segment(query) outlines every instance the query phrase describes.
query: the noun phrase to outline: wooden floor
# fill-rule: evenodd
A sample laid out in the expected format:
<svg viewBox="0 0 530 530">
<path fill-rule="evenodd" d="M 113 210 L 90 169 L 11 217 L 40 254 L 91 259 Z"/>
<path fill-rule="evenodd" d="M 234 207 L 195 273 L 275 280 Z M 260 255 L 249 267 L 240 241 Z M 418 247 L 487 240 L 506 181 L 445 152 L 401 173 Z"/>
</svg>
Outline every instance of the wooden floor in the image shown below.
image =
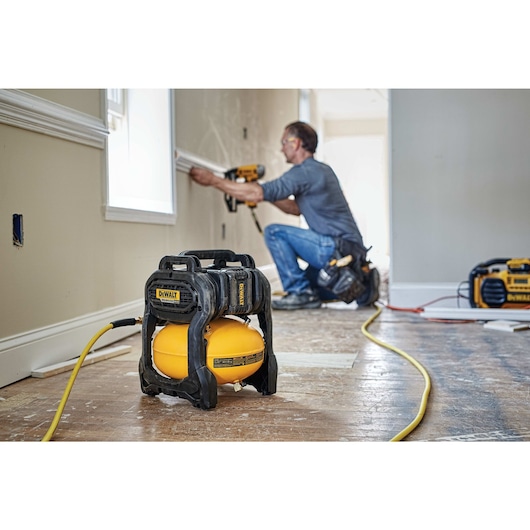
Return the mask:
<svg viewBox="0 0 530 530">
<path fill-rule="evenodd" d="M 218 402 L 216 408 L 206 411 L 193 407 L 187 400 L 162 395 L 151 397 L 141 393 L 137 368 L 141 350 L 141 333 L 120 342 L 132 346 L 130 353 L 84 367 L 80 370 L 53 439 L 61 441 L 388 441 L 411 423 L 418 412 L 425 382 L 421 374 L 407 359 L 369 340 L 361 332 L 362 324 L 375 313 L 373 308 L 355 309 L 354 305 L 334 304 L 315 310 L 273 313 L 273 346 L 279 365 L 276 395 L 263 396 L 250 386 L 236 393 L 231 385 L 218 386 Z M 385 309 L 368 329 L 375 337 L 405 352 L 421 363 L 430 375 L 432 386 L 424 419 L 404 440 L 409 441 L 530 441 L 530 331 L 510 333 L 484 329 L 481 323 L 441 323 L 428 321 L 415 314 Z M 0 441 L 40 441 L 49 428 L 70 376 L 70 371 L 44 379 L 30 378 L 0 389 Z"/>
</svg>

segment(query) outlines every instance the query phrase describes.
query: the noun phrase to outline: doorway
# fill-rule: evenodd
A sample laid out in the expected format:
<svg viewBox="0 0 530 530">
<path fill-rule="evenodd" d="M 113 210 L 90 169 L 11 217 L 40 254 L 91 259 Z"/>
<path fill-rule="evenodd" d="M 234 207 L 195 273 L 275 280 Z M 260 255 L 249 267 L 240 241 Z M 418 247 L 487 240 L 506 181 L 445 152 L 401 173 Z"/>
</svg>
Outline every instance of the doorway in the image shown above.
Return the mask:
<svg viewBox="0 0 530 530">
<path fill-rule="evenodd" d="M 367 247 L 373 247 L 368 256 L 380 270 L 387 271 L 389 266 L 389 216 L 388 135 L 388 89 L 313 89 L 304 93 L 301 102 L 305 100 L 310 110 L 304 114 L 315 127 L 319 135 L 318 159 L 330 165 L 337 174 Z"/>
</svg>

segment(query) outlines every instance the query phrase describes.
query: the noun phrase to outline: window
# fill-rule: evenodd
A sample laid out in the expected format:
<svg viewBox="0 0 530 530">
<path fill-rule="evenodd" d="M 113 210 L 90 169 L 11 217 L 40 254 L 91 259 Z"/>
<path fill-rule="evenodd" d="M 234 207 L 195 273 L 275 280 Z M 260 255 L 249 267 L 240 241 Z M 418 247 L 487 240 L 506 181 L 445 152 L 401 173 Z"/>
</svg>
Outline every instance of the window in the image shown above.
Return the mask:
<svg viewBox="0 0 530 530">
<path fill-rule="evenodd" d="M 170 89 L 107 89 L 107 120 L 109 130 L 107 168 L 107 194 L 106 219 L 113 220 L 174 224 L 176 218 L 174 181 L 173 148 L 173 108 Z"/>
</svg>

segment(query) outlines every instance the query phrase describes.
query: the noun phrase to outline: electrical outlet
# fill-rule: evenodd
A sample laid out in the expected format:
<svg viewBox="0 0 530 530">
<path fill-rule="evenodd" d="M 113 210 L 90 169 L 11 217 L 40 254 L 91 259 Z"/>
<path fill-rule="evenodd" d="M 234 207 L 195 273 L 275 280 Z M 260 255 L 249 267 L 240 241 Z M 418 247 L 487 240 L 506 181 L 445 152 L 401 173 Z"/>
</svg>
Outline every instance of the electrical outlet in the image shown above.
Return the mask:
<svg viewBox="0 0 530 530">
<path fill-rule="evenodd" d="M 23 215 L 14 213 L 13 216 L 13 245 L 21 248 L 24 244 L 23 220 Z"/>
</svg>

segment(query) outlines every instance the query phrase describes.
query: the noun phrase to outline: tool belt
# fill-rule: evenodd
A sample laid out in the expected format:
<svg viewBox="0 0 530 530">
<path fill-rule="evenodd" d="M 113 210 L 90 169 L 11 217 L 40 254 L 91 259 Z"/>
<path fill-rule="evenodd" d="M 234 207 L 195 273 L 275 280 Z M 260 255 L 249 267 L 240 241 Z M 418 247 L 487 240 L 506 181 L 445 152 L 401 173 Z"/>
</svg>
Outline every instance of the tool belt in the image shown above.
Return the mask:
<svg viewBox="0 0 530 530">
<path fill-rule="evenodd" d="M 337 239 L 334 257 L 319 271 L 317 282 L 319 286 L 330 291 L 339 299 L 348 304 L 359 298 L 363 294 L 366 289 L 362 267 L 365 262 L 366 254 L 366 249 L 354 243 L 341 239 Z"/>
</svg>

